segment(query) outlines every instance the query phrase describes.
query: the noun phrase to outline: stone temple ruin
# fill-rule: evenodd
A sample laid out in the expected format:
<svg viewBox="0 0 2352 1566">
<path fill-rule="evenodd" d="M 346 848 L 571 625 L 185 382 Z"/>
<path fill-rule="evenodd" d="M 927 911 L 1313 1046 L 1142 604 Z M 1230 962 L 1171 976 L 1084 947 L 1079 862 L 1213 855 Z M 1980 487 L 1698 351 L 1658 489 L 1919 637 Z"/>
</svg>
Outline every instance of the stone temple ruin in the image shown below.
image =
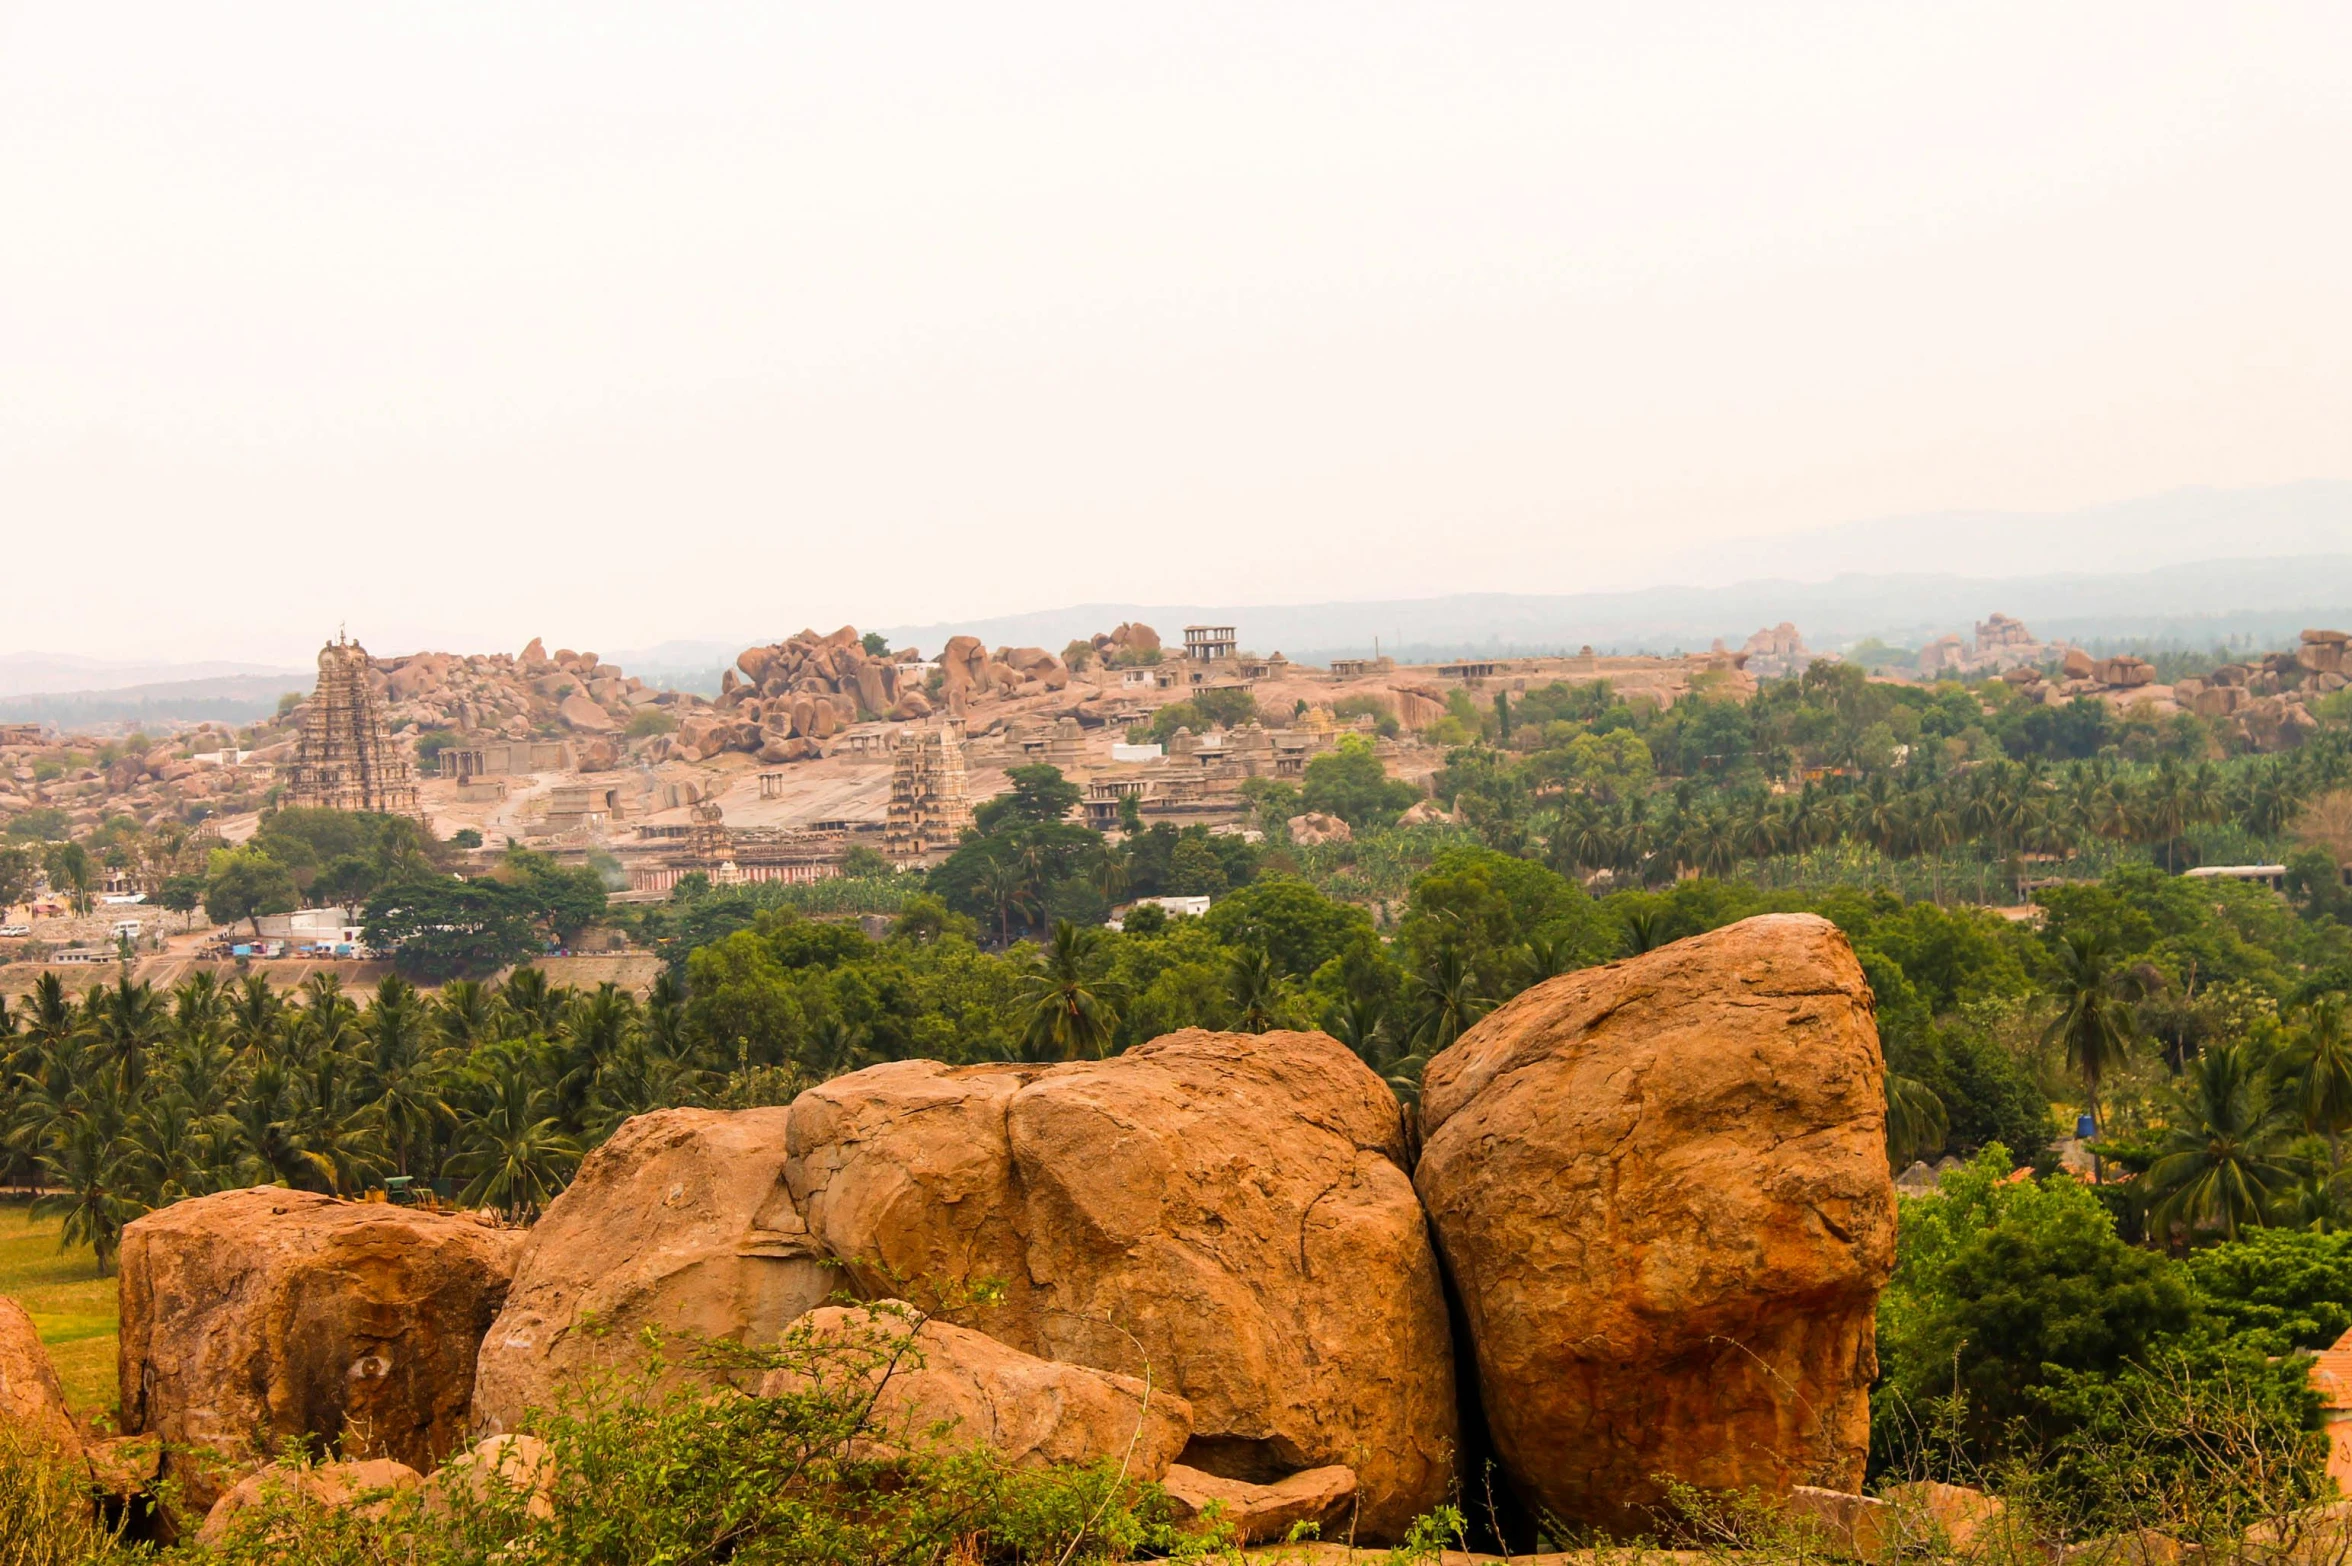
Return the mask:
<svg viewBox="0 0 2352 1566">
<path fill-rule="evenodd" d="M 307 706 L 285 797 L 288 806 L 416 816 L 420 809 L 412 764 L 390 741 L 377 697 L 369 682 L 371 662 L 363 646 L 340 636 L 323 647 L 318 658 L 319 681 Z"/>
<path fill-rule="evenodd" d="M 974 820 L 969 800 L 961 738 L 954 725 L 944 724 L 913 737 L 899 747 L 895 755 L 883 850 L 892 857 L 911 858 L 952 848 Z"/>
</svg>

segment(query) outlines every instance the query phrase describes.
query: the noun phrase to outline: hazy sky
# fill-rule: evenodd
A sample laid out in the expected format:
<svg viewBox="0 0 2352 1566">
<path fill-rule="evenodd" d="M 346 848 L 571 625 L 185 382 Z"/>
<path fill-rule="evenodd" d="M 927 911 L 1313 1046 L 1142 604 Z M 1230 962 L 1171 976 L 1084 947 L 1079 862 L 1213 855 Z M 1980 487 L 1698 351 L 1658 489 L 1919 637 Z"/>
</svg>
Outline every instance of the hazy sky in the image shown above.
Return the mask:
<svg viewBox="0 0 2352 1566">
<path fill-rule="evenodd" d="M 1925 509 L 2077 507 L 2171 488 L 2352 474 L 2352 5 L 2159 5 L 1127 5 L 179 3 L 0 0 L 0 649 L 300 658 L 343 619 L 378 651 L 648 641 L 989 614 L 1087 599 L 1289 601 L 1490 589 L 1571 591 L 1705 569 L 1704 541 Z"/>
</svg>

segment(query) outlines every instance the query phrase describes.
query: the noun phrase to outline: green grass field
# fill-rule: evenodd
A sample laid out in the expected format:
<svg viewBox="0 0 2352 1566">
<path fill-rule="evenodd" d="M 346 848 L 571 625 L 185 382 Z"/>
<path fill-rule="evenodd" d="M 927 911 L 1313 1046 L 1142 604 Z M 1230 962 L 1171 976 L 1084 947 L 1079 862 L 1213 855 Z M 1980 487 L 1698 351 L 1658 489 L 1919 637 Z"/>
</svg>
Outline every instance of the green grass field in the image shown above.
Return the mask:
<svg viewBox="0 0 2352 1566">
<path fill-rule="evenodd" d="M 92 1252 L 85 1246 L 61 1252 L 58 1247 L 60 1221 L 54 1217 L 33 1218 L 26 1203 L 0 1204 L 0 1294 L 16 1299 L 29 1312 L 51 1356 L 71 1406 L 78 1412 L 96 1408 L 114 1410 L 117 1402 L 116 1359 L 118 1303 L 116 1278 L 98 1277 Z"/>
</svg>

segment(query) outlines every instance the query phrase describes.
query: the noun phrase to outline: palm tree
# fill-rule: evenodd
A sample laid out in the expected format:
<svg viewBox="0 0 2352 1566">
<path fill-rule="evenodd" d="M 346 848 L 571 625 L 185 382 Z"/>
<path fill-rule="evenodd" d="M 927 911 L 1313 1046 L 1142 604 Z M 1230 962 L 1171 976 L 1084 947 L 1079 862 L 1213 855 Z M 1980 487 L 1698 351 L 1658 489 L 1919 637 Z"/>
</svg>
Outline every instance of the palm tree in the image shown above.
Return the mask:
<svg viewBox="0 0 2352 1566">
<path fill-rule="evenodd" d="M 1621 915 L 1625 934 L 1624 947 L 1627 955 L 1636 956 L 1649 952 L 1666 943 L 1666 926 L 1664 910 L 1649 906 L 1634 906 L 1624 910 Z"/>
<path fill-rule="evenodd" d="M 2044 1044 L 2063 1043 L 2068 1066 L 2084 1080 L 2094 1124 L 2102 1123 L 2098 1089 L 2103 1078 L 2124 1060 L 2134 1036 L 2134 1019 L 2114 963 L 2111 943 L 2102 933 L 2069 931 L 2056 943 L 2060 975 L 2056 990 L 2061 1009 L 2045 1031 Z"/>
<path fill-rule="evenodd" d="M 2347 1026 L 2346 998 L 2341 993 L 2325 995 L 2311 1004 L 2288 1046 L 2272 1064 L 2273 1079 L 2289 1089 L 2292 1103 L 2308 1132 L 2327 1139 L 2330 1174 L 2341 1168 L 2341 1135 L 2352 1126 L 2352 1027 Z"/>
<path fill-rule="evenodd" d="M 274 1051 L 283 1023 L 284 1002 L 265 977 L 256 974 L 248 976 L 227 1001 L 227 1029 L 235 1047 L 250 1054 L 262 1054 Z"/>
<path fill-rule="evenodd" d="M 434 1026 L 444 1048 L 463 1056 L 494 1037 L 496 1032 L 496 1006 L 490 991 L 478 980 L 464 979 L 451 982 L 441 990 L 434 1011 Z"/>
<path fill-rule="evenodd" d="M 1388 1049 L 1387 1029 L 1388 1009 L 1385 1000 L 1375 993 L 1351 991 L 1327 1008 L 1323 1018 L 1323 1030 L 1344 1044 L 1369 1066 L 1379 1069 Z"/>
<path fill-rule="evenodd" d="M 49 1126 L 41 1161 L 60 1192 L 36 1200 L 33 1211 L 62 1213 L 60 1250 L 84 1243 L 92 1247 L 100 1277 L 108 1272 L 124 1225 L 138 1213 L 135 1201 L 126 1200 L 125 1186 L 131 1182 L 122 1160 L 120 1131 L 107 1123 L 108 1115 L 77 1109 L 61 1116 Z"/>
<path fill-rule="evenodd" d="M 1234 1010 L 1235 1026 L 1239 1031 L 1260 1035 L 1273 1029 L 1279 1021 L 1279 1014 L 1288 994 L 1284 974 L 1267 949 L 1247 944 L 1235 950 L 1227 961 L 1225 976 L 1226 992 Z"/>
<path fill-rule="evenodd" d="M 98 993 L 95 1009 L 96 1039 L 103 1064 L 119 1074 L 125 1094 L 135 1099 L 144 1089 L 146 1053 L 165 1028 L 165 1013 L 149 983 L 132 981 L 127 974 L 119 977 L 114 986 Z"/>
<path fill-rule="evenodd" d="M 1067 1060 L 1100 1058 L 1106 1053 L 1119 1021 L 1114 986 L 1104 980 L 1100 930 L 1057 919 L 1048 943 L 1022 981 L 1023 1045 L 1032 1060 Z"/>
<path fill-rule="evenodd" d="M 1574 937 L 1565 930 L 1553 928 L 1534 932 L 1525 943 L 1525 959 L 1522 965 L 1528 987 L 1583 967 Z"/>
<path fill-rule="evenodd" d="M 1475 969 L 1458 940 L 1445 939 L 1432 950 L 1420 970 L 1407 979 L 1407 999 L 1411 1011 L 1410 1038 L 1418 1053 L 1431 1057 L 1450 1046 L 1489 1009 L 1491 1002 L 1478 991 Z"/>
<path fill-rule="evenodd" d="M 455 1123 L 455 1113 L 444 1097 L 441 1071 L 436 1070 L 428 1047 L 425 1008 L 415 989 L 396 974 L 380 982 L 364 1026 L 370 1040 L 367 1055 L 367 1094 L 379 1106 L 381 1123 L 394 1169 L 410 1176 L 422 1169 L 438 1130 Z"/>
<path fill-rule="evenodd" d="M 2178 1222 L 2192 1238 L 2199 1228 L 2218 1224 L 2226 1240 L 2235 1241 L 2242 1226 L 2264 1224 L 2272 1202 L 2297 1184 L 2298 1171 L 2280 1153 L 2288 1121 L 2241 1044 L 2206 1050 L 2182 1085 L 2170 1091 L 2172 1124 L 2145 1178 L 2152 1222 L 2163 1230 Z"/>
<path fill-rule="evenodd" d="M 1884 1080 L 1887 1152 L 1890 1163 L 1900 1168 L 1942 1147 L 1948 1133 L 1948 1115 L 1940 1096 L 1921 1081 L 1888 1070 Z"/>
<path fill-rule="evenodd" d="M 497 993 L 497 1009 L 504 1014 L 515 1034 L 553 1037 L 572 994 L 562 987 L 550 984 L 543 969 L 526 965 L 512 971 Z"/>
<path fill-rule="evenodd" d="M 1001 945 L 1010 945 L 1010 930 L 1015 915 L 1033 912 L 1036 905 L 1028 874 L 1017 861 L 991 862 L 982 872 L 980 891 L 984 902 L 995 911 L 999 920 Z"/>
<path fill-rule="evenodd" d="M 530 1064 L 521 1048 L 505 1047 L 488 1052 L 478 1071 L 482 1094 L 479 1110 L 468 1125 L 462 1149 L 446 1166 L 453 1175 L 470 1179 L 458 1200 L 466 1206 L 489 1206 L 515 1218 L 535 1214 L 562 1189 L 581 1154 L 576 1144 L 563 1134 L 552 1110 L 552 1095 L 533 1081 Z"/>
</svg>

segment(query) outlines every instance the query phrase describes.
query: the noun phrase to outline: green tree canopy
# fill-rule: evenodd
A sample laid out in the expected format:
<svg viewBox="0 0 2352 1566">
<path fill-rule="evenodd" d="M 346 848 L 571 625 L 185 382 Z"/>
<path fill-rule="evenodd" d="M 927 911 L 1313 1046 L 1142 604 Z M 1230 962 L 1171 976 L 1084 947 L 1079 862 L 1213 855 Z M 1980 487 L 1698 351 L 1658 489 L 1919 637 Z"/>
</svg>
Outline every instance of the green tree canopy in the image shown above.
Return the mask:
<svg viewBox="0 0 2352 1566">
<path fill-rule="evenodd" d="M 299 893 L 292 873 L 282 862 L 259 848 L 251 846 L 213 851 L 203 900 L 208 918 L 225 925 L 248 920 L 258 936 L 258 920 L 261 915 L 292 912 L 299 904 Z"/>
</svg>

